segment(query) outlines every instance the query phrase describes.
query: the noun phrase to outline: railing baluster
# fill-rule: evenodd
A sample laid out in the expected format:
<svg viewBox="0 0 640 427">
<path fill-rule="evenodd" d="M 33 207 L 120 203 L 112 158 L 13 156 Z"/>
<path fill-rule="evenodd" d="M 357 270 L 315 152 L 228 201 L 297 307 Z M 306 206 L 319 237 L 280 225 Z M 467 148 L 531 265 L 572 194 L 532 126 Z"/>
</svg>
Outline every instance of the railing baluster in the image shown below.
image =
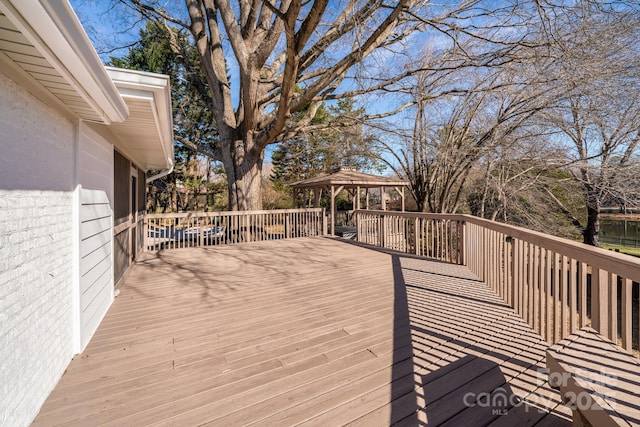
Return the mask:
<svg viewBox="0 0 640 427">
<path fill-rule="evenodd" d="M 547 315 L 548 304 L 547 283 L 547 270 L 549 269 L 549 265 L 547 262 L 547 250 L 540 247 L 540 310 L 538 315 L 540 316 L 540 334 L 546 341 L 549 334 L 548 325 L 549 323 L 549 319 Z"/>
<path fill-rule="evenodd" d="M 578 328 L 578 314 L 577 297 L 578 283 L 577 285 L 578 277 L 578 264 L 576 260 L 570 257 L 569 280 L 569 305 L 570 311 L 569 320 L 570 324 L 569 329 L 569 334 L 574 333 Z"/>
<path fill-rule="evenodd" d="M 562 328 L 561 321 L 562 321 L 561 310 L 560 290 L 561 268 L 560 264 L 561 260 L 560 254 L 554 252 L 552 256 L 552 273 L 553 313 L 553 331 L 552 338 L 554 343 L 561 339 L 561 332 Z"/>
<path fill-rule="evenodd" d="M 554 301 L 552 293 L 553 293 L 553 275 L 554 267 L 553 263 L 555 259 L 553 251 L 546 250 L 545 286 L 547 299 L 544 301 L 546 314 L 547 330 L 545 336 L 546 340 L 550 343 L 554 342 L 555 333 L 554 330 L 554 316 L 555 312 L 553 309 L 553 305 Z"/>
<path fill-rule="evenodd" d="M 587 326 L 589 322 L 587 314 L 588 314 L 587 300 L 588 276 L 588 271 L 587 264 L 583 262 L 579 262 L 579 293 L 580 301 L 579 305 L 580 309 L 579 320 L 579 324 L 580 328 Z"/>
<path fill-rule="evenodd" d="M 569 283 L 568 276 L 569 272 L 568 265 L 568 259 L 566 255 L 562 255 L 561 259 L 562 265 L 561 270 L 561 279 L 559 282 L 562 291 L 561 296 L 561 338 L 564 338 L 569 335 L 569 313 L 570 305 L 568 301 L 569 289 Z"/>
<path fill-rule="evenodd" d="M 512 282 L 512 293 L 510 305 L 517 313 L 518 309 L 519 294 L 518 290 L 519 286 L 518 255 L 518 241 L 513 239 L 511 241 L 511 254 L 510 256 L 511 260 Z"/>
<path fill-rule="evenodd" d="M 505 271 L 505 247 L 506 243 L 505 240 L 505 236 L 501 233 L 497 233 L 497 247 L 496 254 L 497 260 L 498 276 L 499 286 L 501 290 L 500 295 L 502 300 L 506 300 L 507 290 L 507 285 Z"/>
<path fill-rule="evenodd" d="M 528 243 L 524 241 L 520 240 L 519 251 L 520 249 L 519 260 L 520 282 L 520 314 L 523 319 L 527 320 L 528 280 L 528 262 L 527 264 Z"/>
<path fill-rule="evenodd" d="M 633 327 L 632 312 L 632 281 L 627 278 L 622 278 L 621 297 L 621 331 L 622 347 L 628 351 L 632 351 L 632 331 Z"/>
<path fill-rule="evenodd" d="M 512 287 L 513 283 L 512 276 L 513 273 L 511 269 L 512 266 L 511 261 L 511 243 L 507 242 L 506 237 L 507 236 L 503 236 L 503 264 L 505 285 L 506 289 L 504 301 L 510 304 L 512 300 Z"/>
<path fill-rule="evenodd" d="M 607 293 L 609 276 L 606 271 L 596 267 L 592 267 L 591 296 L 591 305 L 592 327 L 600 332 L 604 336 L 608 336 L 608 303 Z"/>
<path fill-rule="evenodd" d="M 533 329 L 539 332 L 540 330 L 539 305 L 540 306 L 539 278 L 540 260 L 540 249 L 536 244 L 533 247 L 532 262 L 533 260 L 532 273 L 532 281 L 531 285 L 532 289 L 531 297 L 532 297 L 531 311 L 532 323 Z"/>
<path fill-rule="evenodd" d="M 499 278 L 498 272 L 499 272 L 497 261 L 498 261 L 497 250 L 498 250 L 497 239 L 497 233 L 495 230 L 491 230 L 490 248 L 489 249 L 491 258 L 490 262 L 491 274 L 491 287 L 496 294 L 500 295 Z"/>
<path fill-rule="evenodd" d="M 528 324 L 532 326 L 531 305 L 532 307 L 531 294 L 533 289 L 532 282 L 533 265 L 532 258 L 532 249 L 533 245 L 530 243 L 525 243 L 524 248 L 525 253 L 524 257 L 524 261 L 525 265 L 524 267 L 525 285 L 523 307 L 523 317 Z"/>
<path fill-rule="evenodd" d="M 614 342 L 617 342 L 618 334 L 618 327 L 617 290 L 618 276 L 613 273 L 609 273 L 608 277 L 609 281 L 609 294 L 608 298 L 609 302 L 609 323 L 608 327 L 609 331 L 609 339 Z"/>
</svg>

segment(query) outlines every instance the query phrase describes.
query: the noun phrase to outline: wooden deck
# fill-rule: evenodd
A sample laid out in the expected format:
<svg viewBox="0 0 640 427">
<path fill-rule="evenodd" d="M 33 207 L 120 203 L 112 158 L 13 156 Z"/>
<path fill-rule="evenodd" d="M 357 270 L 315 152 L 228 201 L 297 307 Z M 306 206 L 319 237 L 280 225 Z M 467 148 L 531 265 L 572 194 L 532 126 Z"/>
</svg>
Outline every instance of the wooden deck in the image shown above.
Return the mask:
<svg viewBox="0 0 640 427">
<path fill-rule="evenodd" d="M 205 248 L 184 249 L 150 254 L 133 268 L 118 297 L 84 353 L 76 357 L 42 409 L 34 425 L 259 425 L 419 425 L 569 425 L 570 410 L 559 404 L 558 392 L 551 390 L 537 371 L 544 369 L 546 344 L 530 327 L 464 267 L 377 250 L 327 238 L 304 238 Z M 520 396 L 524 404 L 512 406 Z"/>
</svg>

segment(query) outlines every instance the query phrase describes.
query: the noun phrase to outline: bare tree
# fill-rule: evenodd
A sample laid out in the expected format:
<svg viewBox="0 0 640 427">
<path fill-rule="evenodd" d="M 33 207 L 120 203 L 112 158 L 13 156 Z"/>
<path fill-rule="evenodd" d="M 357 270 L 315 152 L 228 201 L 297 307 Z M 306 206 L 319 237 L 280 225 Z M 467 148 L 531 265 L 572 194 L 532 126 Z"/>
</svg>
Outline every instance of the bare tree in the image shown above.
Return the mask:
<svg viewBox="0 0 640 427">
<path fill-rule="evenodd" d="M 520 82 L 522 76 L 517 76 L 513 67 L 501 66 L 484 71 L 483 78 L 475 77 L 475 82 L 462 94 L 428 100 L 423 96 L 426 91 L 438 90 L 438 85 L 451 86 L 447 79 L 431 80 L 431 76 L 418 79 L 420 89 L 417 94 L 413 132 L 398 146 L 382 142 L 392 159 L 388 163 L 398 174 L 410 182 L 409 186 L 420 210 L 434 212 L 455 212 L 459 208 L 465 184 L 474 165 L 489 153 L 513 142 L 517 131 L 549 103 L 548 88 L 544 80 L 529 79 L 526 84 Z M 468 81 L 474 81 L 473 75 L 464 73 Z"/>
<path fill-rule="evenodd" d="M 574 215 L 580 215 L 581 197 L 578 193 L 580 188 L 567 169 L 558 169 L 557 164 L 565 164 L 569 161 L 560 150 L 551 143 L 538 127 L 527 126 L 517 132 L 509 143 L 501 144 L 499 149 L 487 152 L 474 169 L 466 193 L 466 201 L 470 212 L 474 215 L 563 237 L 574 238 L 580 235 L 584 229 Z"/>
<path fill-rule="evenodd" d="M 477 66 L 506 61 L 514 50 L 528 43 L 527 27 L 518 18 L 522 3 L 464 0 L 436 5 L 424 0 L 402 0 L 391 2 L 376 0 L 305 1 L 297 0 L 186 0 L 183 7 L 165 8 L 160 0 L 117 0 L 145 18 L 170 26 L 190 35 L 199 53 L 198 64 L 190 64 L 186 68 L 201 67 L 206 78 L 202 95 L 213 114 L 219 134 L 219 144 L 210 155 L 224 164 L 229 185 L 230 209 L 260 209 L 261 169 L 265 148 L 315 126 L 312 121 L 317 108 L 323 102 L 375 93 L 409 94 L 411 79 L 417 69 L 404 67 L 406 57 L 416 51 L 416 45 L 435 42 L 458 46 L 458 55 L 449 62 L 444 62 L 442 67 Z M 411 99 L 401 100 L 386 111 L 366 115 L 363 120 L 388 116 L 412 103 Z M 464 39 L 475 39 L 488 50 L 472 54 L 460 48 Z M 238 84 L 231 84 L 228 74 L 229 70 L 238 75 Z M 189 61 L 189 57 L 176 50 L 176 60 Z M 424 30 L 421 37 L 414 37 L 415 32 Z M 504 31 L 506 25 L 515 31 Z M 296 114 L 295 124 L 290 118 Z"/>
<path fill-rule="evenodd" d="M 349 71 L 378 49 L 388 49 L 398 44 L 421 24 L 411 18 L 410 11 L 417 11 L 419 0 L 405 0 L 386 5 L 378 1 L 349 1 L 327 11 L 328 0 L 309 2 L 290 0 L 273 1 L 244 0 L 236 2 L 220 0 L 186 0 L 183 10 L 162 8 L 162 2 L 138 0 L 122 0 L 123 3 L 139 12 L 144 18 L 159 21 L 190 34 L 199 52 L 199 64 L 206 78 L 206 100 L 216 120 L 220 144 L 214 152 L 214 158 L 224 164 L 229 185 L 230 209 L 257 209 L 261 207 L 261 167 L 266 146 L 295 134 L 299 128 L 310 123 L 321 101 L 356 95 L 376 88 L 356 88 L 337 94 L 337 89 L 349 75 Z M 236 62 L 240 86 L 232 88 L 228 74 L 228 61 Z M 297 120 L 297 128 L 287 127 L 291 114 L 306 111 L 306 120 Z M 189 59 L 176 51 L 176 59 L 184 61 Z M 391 83 L 379 82 L 377 88 L 382 88 Z M 232 89 L 237 92 L 237 100 L 232 93 Z"/>
<path fill-rule="evenodd" d="M 607 200 L 631 201 L 634 196 L 628 184 L 631 170 L 637 171 L 634 161 L 640 139 L 640 77 L 637 71 L 640 64 L 640 15 L 637 9 L 602 10 L 593 8 L 584 8 L 580 13 L 554 23 L 564 32 L 571 31 L 556 47 L 557 60 L 555 66 L 548 71 L 556 80 L 559 96 L 555 106 L 547 111 L 543 118 L 544 122 L 559 134 L 555 140 L 566 146 L 572 162 L 571 169 L 575 178 L 581 185 L 587 216 L 583 226 L 583 242 L 598 246 L 599 219 L 601 204 Z"/>
</svg>

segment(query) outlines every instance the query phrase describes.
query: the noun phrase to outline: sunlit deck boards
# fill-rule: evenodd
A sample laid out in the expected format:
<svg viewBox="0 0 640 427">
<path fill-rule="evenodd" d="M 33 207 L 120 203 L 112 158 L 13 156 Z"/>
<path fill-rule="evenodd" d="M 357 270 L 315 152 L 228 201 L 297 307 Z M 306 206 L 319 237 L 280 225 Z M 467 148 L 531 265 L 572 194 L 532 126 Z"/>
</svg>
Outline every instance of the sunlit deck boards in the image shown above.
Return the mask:
<svg viewBox="0 0 640 427">
<path fill-rule="evenodd" d="M 161 252 L 136 265 L 85 353 L 75 358 L 34 424 L 107 425 L 193 424 L 236 425 L 337 425 L 341 424 L 382 425 L 398 422 L 402 425 L 535 425 L 566 425 L 569 412 L 558 401 L 558 392 L 551 390 L 537 374 L 544 366 L 546 344 L 483 284 L 463 267 L 374 250 L 323 237 Z M 526 404 L 510 408 L 516 395 L 524 397 Z M 486 400 L 501 403 L 500 394 L 508 404 L 487 406 Z"/>
</svg>

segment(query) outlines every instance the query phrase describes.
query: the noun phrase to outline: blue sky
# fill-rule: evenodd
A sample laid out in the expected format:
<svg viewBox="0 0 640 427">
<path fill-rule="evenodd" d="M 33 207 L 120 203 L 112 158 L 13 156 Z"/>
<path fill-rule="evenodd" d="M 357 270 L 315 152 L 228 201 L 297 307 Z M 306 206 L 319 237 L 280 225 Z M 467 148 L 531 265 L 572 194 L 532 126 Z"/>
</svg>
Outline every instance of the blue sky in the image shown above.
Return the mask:
<svg viewBox="0 0 640 427">
<path fill-rule="evenodd" d="M 104 62 L 107 62 L 110 56 L 122 56 L 127 52 L 128 46 L 136 42 L 139 28 L 134 26 L 127 21 L 135 22 L 122 17 L 123 13 L 127 13 L 125 9 L 113 10 L 110 6 L 116 2 L 102 0 L 69 0 L 72 5 L 95 47 Z M 379 113 L 385 111 L 393 104 L 401 103 L 396 97 L 371 95 L 361 100 L 369 113 Z M 398 61 L 393 62 L 389 52 L 377 53 L 379 66 L 383 68 L 398 67 Z M 230 71 L 232 87 L 239 88 L 238 74 L 235 58 L 231 57 L 228 61 Z M 265 160 L 270 161 L 271 153 L 276 147 L 272 145 L 266 150 Z M 237 89 L 231 92 L 235 98 L 233 103 L 237 106 Z M 347 88 L 354 82 L 346 81 L 341 88 Z"/>
</svg>

